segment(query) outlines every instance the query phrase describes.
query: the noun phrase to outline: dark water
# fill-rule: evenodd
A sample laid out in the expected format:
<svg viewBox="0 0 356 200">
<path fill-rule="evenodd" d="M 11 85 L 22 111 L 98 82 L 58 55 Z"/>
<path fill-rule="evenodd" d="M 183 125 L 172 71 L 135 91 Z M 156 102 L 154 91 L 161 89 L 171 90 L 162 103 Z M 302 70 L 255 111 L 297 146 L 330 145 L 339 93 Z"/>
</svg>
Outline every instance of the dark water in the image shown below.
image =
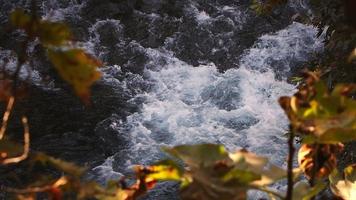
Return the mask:
<svg viewBox="0 0 356 200">
<path fill-rule="evenodd" d="M 275 163 L 281 166 L 285 165 L 286 149 L 284 134 L 287 127 L 287 121 L 277 102 L 278 96 L 293 94 L 294 86 L 285 82 L 291 70 L 308 60 L 313 53 L 321 51 L 323 43 L 315 37 L 316 29 L 290 20 L 296 9 L 308 11 L 304 0 L 279 9 L 269 17 L 257 16 L 249 7 L 249 1 L 199 0 L 193 1 L 153 0 L 131 1 L 66 1 L 52 0 L 39 3 L 43 17 L 52 20 L 64 20 L 72 27 L 80 45 L 104 61 L 106 65 L 102 70 L 104 74 L 101 84 L 110 85 L 116 92 L 125 96 L 127 105 L 134 106 L 134 111 L 123 113 L 111 112 L 112 116 L 97 124 L 94 131 L 114 152 L 106 161 L 92 169 L 89 177 L 103 182 L 109 179 L 117 178 L 128 172 L 130 167 L 135 164 L 149 164 L 163 157 L 158 147 L 209 142 L 222 144 L 231 150 L 242 148 L 267 156 Z M 150 199 L 175 199 L 174 191 L 175 184 L 164 184 L 150 194 Z M 16 3 L 6 1 L 1 8 L 12 8 Z M 260 194 L 252 193 L 250 199 L 257 199 Z M 33 81 L 40 83 L 38 75 Z M 4 56 L 7 51 L 0 51 Z M 19 1 L 19 5 L 25 4 Z"/>
</svg>

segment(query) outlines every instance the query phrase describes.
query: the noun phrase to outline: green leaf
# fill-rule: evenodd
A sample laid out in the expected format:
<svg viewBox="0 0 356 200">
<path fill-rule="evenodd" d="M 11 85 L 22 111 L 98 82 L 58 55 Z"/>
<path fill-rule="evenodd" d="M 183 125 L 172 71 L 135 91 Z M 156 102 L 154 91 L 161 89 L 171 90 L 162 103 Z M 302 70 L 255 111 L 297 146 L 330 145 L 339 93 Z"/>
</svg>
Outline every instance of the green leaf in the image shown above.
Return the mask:
<svg viewBox="0 0 356 200">
<path fill-rule="evenodd" d="M 224 147 L 220 145 L 210 144 L 200 144 L 198 145 L 184 145 L 178 146 L 171 148 L 162 148 L 162 150 L 180 159 L 190 166 L 193 166 L 198 168 L 201 166 L 210 166 L 216 163 L 217 161 L 222 160 L 230 160 L 230 159 L 227 152 Z"/>
<path fill-rule="evenodd" d="M 247 172 L 251 172 L 255 174 L 260 176 L 260 179 L 256 180 L 250 183 L 255 186 L 265 186 L 275 182 L 286 177 L 286 175 L 287 175 L 285 170 L 279 167 L 268 162 L 268 159 L 249 152 L 243 151 L 238 151 L 235 153 L 230 154 L 231 159 L 234 161 L 235 165 L 235 169 L 242 169 Z"/>
<path fill-rule="evenodd" d="M 227 182 L 236 181 L 237 181 L 242 184 L 249 184 L 254 181 L 259 180 L 261 179 L 261 175 L 256 174 L 252 172 L 247 171 L 238 169 L 232 169 L 234 170 L 230 170 L 227 174 L 223 176 L 223 181 Z"/>
<path fill-rule="evenodd" d="M 261 157 L 249 152 L 243 151 L 238 151 L 235 153 L 228 153 L 223 146 L 212 144 L 201 144 L 199 145 L 186 145 L 170 148 L 165 148 L 164 151 L 182 160 L 188 166 L 181 177 L 185 177 L 189 184 L 182 188 L 181 193 L 183 199 L 205 199 L 209 200 L 218 199 L 224 200 L 239 199 L 245 199 L 247 191 L 250 189 L 264 188 L 265 186 L 275 182 L 286 176 L 286 171 L 268 162 L 267 158 Z"/>
</svg>

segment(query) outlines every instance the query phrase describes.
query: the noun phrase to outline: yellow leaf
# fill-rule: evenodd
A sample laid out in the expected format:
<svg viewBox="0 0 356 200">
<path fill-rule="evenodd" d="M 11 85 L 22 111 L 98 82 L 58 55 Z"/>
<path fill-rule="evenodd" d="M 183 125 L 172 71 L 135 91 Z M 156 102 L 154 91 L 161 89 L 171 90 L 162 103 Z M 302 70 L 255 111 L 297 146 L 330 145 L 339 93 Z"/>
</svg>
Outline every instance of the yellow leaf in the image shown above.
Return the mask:
<svg viewBox="0 0 356 200">
<path fill-rule="evenodd" d="M 309 108 L 304 112 L 303 117 L 306 118 L 312 115 L 317 115 L 318 113 L 318 102 L 314 100 L 310 102 L 310 108 Z"/>
<path fill-rule="evenodd" d="M 72 85 L 75 92 L 85 103 L 89 103 L 90 89 L 91 85 L 101 77 L 101 73 L 97 69 L 101 64 L 100 62 L 84 52 L 84 51 L 80 49 L 60 50 L 54 50 L 50 49 L 48 53 L 50 59 L 54 65 L 61 77 L 67 82 Z"/>
<path fill-rule="evenodd" d="M 158 181 L 163 180 L 173 180 L 180 181 L 181 179 L 181 174 L 179 170 L 173 166 L 161 165 L 154 165 L 156 166 L 152 166 L 149 168 L 151 172 L 147 176 L 147 178 L 150 178 Z"/>
</svg>

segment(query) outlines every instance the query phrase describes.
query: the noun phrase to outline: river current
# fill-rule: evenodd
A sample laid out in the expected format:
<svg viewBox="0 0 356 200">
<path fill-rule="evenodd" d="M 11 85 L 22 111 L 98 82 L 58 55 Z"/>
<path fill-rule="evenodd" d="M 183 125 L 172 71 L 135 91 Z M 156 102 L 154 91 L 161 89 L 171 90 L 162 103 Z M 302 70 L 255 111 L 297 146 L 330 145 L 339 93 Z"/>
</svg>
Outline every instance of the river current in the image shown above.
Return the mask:
<svg viewBox="0 0 356 200">
<path fill-rule="evenodd" d="M 98 123 L 95 129 L 109 129 L 115 132 L 122 143 L 119 151 L 91 170 L 89 177 L 103 182 L 129 173 L 130 167 L 137 164 L 151 164 L 165 157 L 160 150 L 160 146 L 171 146 L 185 144 L 210 143 L 223 144 L 231 151 L 243 148 L 267 157 L 274 163 L 280 166 L 285 166 L 287 151 L 285 134 L 289 126 L 286 117 L 278 104 L 278 97 L 292 94 L 296 87 L 286 82 L 291 71 L 310 59 L 312 55 L 321 51 L 323 47 L 322 41 L 316 37 L 317 29 L 297 22 L 289 21 L 285 26 L 275 25 L 254 28 L 256 17 L 248 7 L 246 1 L 184 1 L 171 5 L 172 9 L 178 8 L 179 12 L 165 11 L 165 1 L 151 0 L 142 6 L 133 10 L 132 19 L 122 18 L 115 18 L 110 15 L 98 18 L 94 15 L 89 17 L 83 16 L 83 10 L 87 9 L 87 2 L 72 1 L 65 3 L 50 0 L 43 3 L 43 17 L 54 20 L 69 20 L 75 23 L 83 18 L 87 19 L 85 28 L 78 27 L 79 31 L 87 32 L 81 39 L 81 45 L 107 63 L 103 69 L 104 77 L 103 81 L 130 96 L 128 103 L 138 106 L 137 112 L 129 113 L 124 120 L 114 114 L 110 117 L 110 123 Z M 161 186 L 147 198 L 154 199 L 166 199 L 176 198 L 173 191 L 176 185 L 169 183 Z M 305 3 L 289 5 L 289 10 L 306 9 Z M 259 194 L 251 194 L 251 199 L 257 199 Z M 259 30 L 264 28 L 268 29 L 267 33 Z"/>
</svg>

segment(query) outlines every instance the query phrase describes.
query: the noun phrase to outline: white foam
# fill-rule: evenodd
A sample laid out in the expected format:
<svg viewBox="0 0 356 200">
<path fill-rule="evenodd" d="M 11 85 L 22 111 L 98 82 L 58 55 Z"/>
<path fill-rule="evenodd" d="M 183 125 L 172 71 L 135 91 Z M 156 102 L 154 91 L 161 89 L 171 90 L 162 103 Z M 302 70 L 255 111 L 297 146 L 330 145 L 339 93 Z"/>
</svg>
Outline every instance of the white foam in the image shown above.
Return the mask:
<svg viewBox="0 0 356 200">
<path fill-rule="evenodd" d="M 288 27 L 274 34 L 261 36 L 257 43 L 250 49 L 246 51 L 241 60 L 241 67 L 237 69 L 231 69 L 221 74 L 213 64 L 196 67 L 191 66 L 175 58 L 171 54 L 161 50 L 146 49 L 146 53 L 151 56 L 152 62 L 164 58 L 167 64 L 155 69 L 147 68 L 144 76 L 154 86 L 150 92 L 141 94 L 136 97 L 145 99 L 140 111 L 128 117 L 123 133 L 132 140 L 132 145 L 128 147 L 126 151 L 128 162 L 122 163 L 123 167 L 128 167 L 133 164 L 149 164 L 161 158 L 159 151 L 159 146 L 172 146 L 182 144 L 209 143 L 217 143 L 225 145 L 229 150 L 244 148 L 269 157 L 275 164 L 284 165 L 287 152 L 284 134 L 288 125 L 287 120 L 278 103 L 278 97 L 292 94 L 295 87 L 282 80 L 276 80 L 272 64 L 268 59 L 273 59 L 281 63 L 281 71 L 289 71 L 289 65 L 296 61 L 304 61 L 307 55 L 321 48 L 321 42 L 315 38 L 316 28 L 294 23 Z"/>
</svg>

